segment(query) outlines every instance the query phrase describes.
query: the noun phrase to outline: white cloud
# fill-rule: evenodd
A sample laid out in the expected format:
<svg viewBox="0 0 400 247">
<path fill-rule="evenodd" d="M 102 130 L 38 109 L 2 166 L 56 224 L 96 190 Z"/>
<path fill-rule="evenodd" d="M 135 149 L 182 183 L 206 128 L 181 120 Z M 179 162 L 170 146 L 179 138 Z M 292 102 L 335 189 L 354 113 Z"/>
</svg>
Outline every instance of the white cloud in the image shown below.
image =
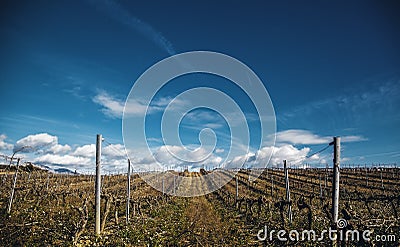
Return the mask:
<svg viewBox="0 0 400 247">
<path fill-rule="evenodd" d="M 145 116 L 146 110 L 148 114 L 163 110 L 168 104 L 171 100 L 171 98 L 160 98 L 152 101 L 150 105 L 145 104 L 137 100 L 129 99 L 126 103 L 125 101 L 112 96 L 106 92 L 102 91 L 93 98 L 93 102 L 103 107 L 101 110 L 106 116 L 113 118 L 122 118 L 123 113 L 128 116 Z M 174 106 L 178 107 L 186 103 L 179 100 L 174 100 Z M 178 109 L 172 108 L 174 110 Z"/>
<path fill-rule="evenodd" d="M 321 115 L 330 117 L 320 120 L 319 124 L 326 124 L 330 122 L 339 120 L 354 123 L 367 121 L 379 115 L 381 123 L 383 119 L 392 121 L 394 116 L 399 117 L 398 104 L 399 106 L 400 84 L 398 79 L 394 81 L 378 82 L 367 86 L 363 85 L 355 89 L 353 93 L 349 94 L 345 94 L 312 102 L 307 102 L 306 104 L 296 106 L 289 111 L 283 113 L 277 116 L 280 121 L 287 123 L 294 121 L 300 122 L 299 121 L 311 124 L 307 119 L 319 119 Z"/>
<path fill-rule="evenodd" d="M 73 149 L 67 144 L 63 145 L 58 143 L 58 137 L 45 133 L 40 133 L 42 134 L 29 135 L 17 141 L 15 148 L 20 148 L 24 146 L 29 146 L 34 149 L 24 149 L 25 155 L 19 153 L 19 157 L 21 157 L 28 161 L 49 166 L 54 169 L 59 167 L 68 168 L 72 170 L 78 169 L 78 172 L 93 172 L 95 165 L 95 154 L 96 148 L 95 144 L 90 144 L 78 146 Z M 112 144 L 102 147 L 102 169 L 105 171 L 115 172 L 127 169 L 127 158 L 123 144 Z M 12 149 L 13 145 L 4 142 L 6 135 L 0 135 L 0 147 Z"/>
<path fill-rule="evenodd" d="M 312 132 L 306 130 L 302 130 L 290 129 L 292 130 L 287 130 L 279 132 L 276 135 L 276 142 L 279 143 L 288 143 L 296 145 L 297 144 L 307 145 L 316 144 L 323 144 L 328 143 L 332 141 L 332 137 L 322 137 L 312 133 Z"/>
<path fill-rule="evenodd" d="M 164 108 L 170 104 L 169 109 L 177 110 L 186 105 L 187 105 L 188 102 L 178 98 L 165 97 L 161 97 L 156 99 L 151 102 L 151 106 L 154 108 L 158 108 L 160 110 Z"/>
<path fill-rule="evenodd" d="M 245 155 L 239 155 L 235 157 L 230 161 L 223 163 L 225 159 L 219 156 L 226 151 L 217 147 L 207 158 L 208 153 L 207 148 L 198 148 L 198 146 L 192 146 L 188 147 L 191 151 L 196 150 L 196 152 L 190 152 L 185 147 L 177 146 L 169 146 L 163 145 L 153 150 L 153 155 L 146 157 L 143 154 L 147 152 L 137 150 L 129 151 L 134 170 L 139 171 L 160 170 L 160 163 L 164 169 L 174 169 L 178 170 L 188 166 L 191 169 L 201 168 L 204 164 L 209 167 L 218 167 L 222 166 L 228 168 L 242 167 L 244 162 L 246 167 L 264 167 L 268 160 L 270 166 L 282 165 L 283 160 L 287 160 L 291 165 L 301 165 L 307 162 L 313 162 L 326 163 L 325 156 L 322 157 L 315 155 L 310 158 L 306 158 L 310 151 L 309 147 L 298 148 L 293 145 L 297 144 L 306 145 L 327 143 L 331 141 L 331 137 L 322 137 L 305 130 L 286 130 L 278 133 L 278 146 L 265 146 L 253 153 L 249 153 Z M 95 153 L 96 149 L 95 144 L 90 144 L 78 146 L 73 149 L 68 144 L 62 145 L 58 143 L 58 137 L 45 133 L 30 135 L 17 141 L 16 147 L 29 146 L 35 148 L 36 152 L 26 157 L 27 160 L 48 165 L 51 167 L 63 166 L 66 168 L 78 169 L 78 172 L 94 172 L 95 162 Z M 127 165 L 127 158 L 123 144 L 109 144 L 102 147 L 102 171 L 109 172 L 126 171 Z M 352 135 L 342 137 L 342 142 L 352 142 L 366 140 L 361 136 Z M 12 145 L 5 142 L 6 136 L 0 134 L 0 147 L 12 148 Z M 183 158 L 183 160 L 176 159 L 169 151 Z M 198 162 L 189 162 L 192 160 L 198 160 Z M 270 154 L 273 155 L 269 161 Z"/>
<path fill-rule="evenodd" d="M 55 145 L 50 147 L 48 150 L 49 151 L 54 154 L 61 154 L 66 153 L 72 150 L 70 146 L 67 144 L 64 145 L 58 144 Z"/>
<path fill-rule="evenodd" d="M 147 142 L 159 143 L 163 143 L 162 139 L 150 137 L 148 137 L 147 140 Z"/>
<path fill-rule="evenodd" d="M 346 157 L 342 157 L 341 160 L 341 162 L 347 162 L 351 160 L 351 159 Z"/>
<path fill-rule="evenodd" d="M 204 127 L 215 129 L 224 127 L 226 124 L 232 127 L 242 126 L 248 122 L 252 122 L 259 121 L 259 116 L 255 114 L 250 113 L 232 112 L 225 112 L 221 115 L 218 113 L 208 109 L 207 110 L 201 109 L 196 109 L 198 110 L 192 111 L 185 115 L 187 119 L 186 125 L 195 126 L 200 129 Z"/>
<path fill-rule="evenodd" d="M 95 157 L 96 148 L 95 144 L 87 144 L 89 145 L 80 146 L 76 148 L 74 152 L 72 152 L 73 157 L 74 156 L 85 157 L 91 158 L 89 157 Z"/>
<path fill-rule="evenodd" d="M 148 171 L 153 170 L 172 169 L 178 169 L 186 167 L 189 167 L 189 169 L 193 169 L 201 167 L 204 165 L 216 167 L 220 165 L 223 160 L 222 158 L 212 153 L 208 157 L 207 154 L 207 150 L 203 148 L 199 148 L 194 152 L 190 152 L 182 146 L 163 145 L 154 150 L 152 155 L 144 157 L 140 157 L 136 156 L 137 160 L 131 160 L 133 165 L 134 169 L 139 170 L 146 170 Z M 174 153 L 177 156 L 183 159 L 179 159 L 173 156 L 170 152 Z M 198 162 L 189 162 L 193 160 L 202 160 Z M 203 159 L 204 157 L 208 158 Z"/>
<path fill-rule="evenodd" d="M 353 136 L 345 136 L 341 137 L 341 142 L 357 142 L 364 141 L 368 140 L 368 139 L 361 136 L 357 136 L 351 135 Z"/>
<path fill-rule="evenodd" d="M 187 148 L 180 146 L 164 145 L 159 148 L 155 154 L 155 156 L 161 163 L 166 164 L 183 163 L 181 164 L 188 163 L 206 163 L 210 162 L 213 155 L 208 153 L 207 149 L 202 147 L 193 149 L 192 147 L 188 146 Z M 179 157 L 184 160 L 179 160 L 173 157 L 171 153 L 172 153 Z"/>
<path fill-rule="evenodd" d="M 102 154 L 110 158 L 127 158 L 124 145 L 118 144 L 111 144 L 109 145 L 108 145 L 103 148 L 102 149 Z"/>
<path fill-rule="evenodd" d="M 283 163 L 283 160 L 287 160 L 290 163 L 296 165 L 302 164 L 306 159 L 306 157 L 310 151 L 310 148 L 306 147 L 301 149 L 297 149 L 297 148 L 291 145 L 284 145 L 286 146 L 277 147 L 273 147 L 273 153 L 270 161 L 270 165 L 275 166 L 279 165 Z M 267 153 L 271 151 L 271 147 L 265 147 L 258 151 L 257 155 L 264 155 L 263 157 L 267 158 L 263 153 L 269 154 Z"/>
<path fill-rule="evenodd" d="M 7 136 L 5 134 L 1 134 L 0 137 L 0 150 L 11 150 L 13 149 L 13 145 L 9 143 L 8 144 L 5 140 L 7 139 Z"/>
<path fill-rule="evenodd" d="M 18 150 L 25 146 L 29 146 L 30 148 L 25 151 L 39 150 L 59 144 L 58 143 L 58 138 L 55 136 L 50 135 L 47 133 L 39 133 L 41 134 L 29 135 L 17 141 L 15 145 L 14 150 Z"/>
<path fill-rule="evenodd" d="M 245 163 L 250 162 L 248 161 L 255 158 L 255 154 L 253 153 L 249 153 L 244 155 L 234 157 L 233 159 L 223 164 L 222 163 L 222 167 L 229 169 L 238 168 L 245 167 Z"/>
<path fill-rule="evenodd" d="M 33 161 L 39 163 L 48 165 L 50 167 L 54 168 L 60 165 L 65 166 L 63 168 L 78 169 L 78 172 L 94 172 L 96 146 L 93 144 L 89 144 L 77 147 L 72 151 L 70 145 L 58 145 L 58 144 L 48 149 L 59 153 L 37 153 Z M 124 154 L 125 150 L 123 144 L 114 144 L 102 147 L 101 168 L 102 172 L 105 173 L 112 172 L 112 173 L 123 170 L 126 170 L 127 166 L 127 158 Z"/>
<path fill-rule="evenodd" d="M 297 165 L 302 164 L 306 159 L 307 154 L 310 152 L 310 148 L 307 147 L 300 149 L 288 144 L 278 147 L 269 146 L 267 147 L 263 147 L 255 153 L 251 153 L 244 155 L 235 157 L 234 159 L 224 164 L 224 167 L 231 168 L 240 168 L 244 163 L 244 167 L 255 167 L 260 168 L 265 167 L 268 163 L 268 166 L 279 166 L 283 164 L 283 160 L 287 160 L 290 164 Z M 269 161 L 269 157 L 271 157 Z"/>
<path fill-rule="evenodd" d="M 185 115 L 189 120 L 196 122 L 210 122 L 210 121 L 214 122 L 219 121 L 221 117 L 220 117 L 218 113 L 208 110 L 195 110 L 197 111 L 192 111 Z"/>
<path fill-rule="evenodd" d="M 223 159 L 217 155 L 223 153 L 224 149 L 215 149 L 214 154 L 203 162 L 197 162 L 217 166 L 223 165 L 221 166 L 228 168 L 233 168 L 242 167 L 243 163 L 247 167 L 264 167 L 267 163 L 271 166 L 282 166 L 283 160 L 287 160 L 290 165 L 301 165 L 305 163 L 313 163 L 317 162 L 321 164 L 327 163 L 326 159 L 329 154 L 322 156 L 316 154 L 310 157 L 311 149 L 310 147 L 295 147 L 296 144 L 305 145 L 310 145 L 327 144 L 332 141 L 332 137 L 328 136 L 320 136 L 306 130 L 288 130 L 277 133 L 277 146 L 265 146 L 253 153 L 249 153 L 244 155 L 239 155 L 221 165 Z M 188 156 L 188 154 L 184 148 L 177 146 L 162 146 L 154 152 L 157 161 L 166 166 L 177 168 L 189 165 L 183 161 L 177 162 L 175 158 L 167 151 L 170 150 L 176 154 L 185 157 L 186 160 L 196 159 L 196 157 Z M 342 136 L 342 142 L 354 142 L 367 140 L 363 137 L 354 135 L 352 136 Z M 152 164 L 156 164 L 156 160 L 149 158 L 146 158 L 137 160 L 137 164 L 144 164 L 148 165 Z"/>
<path fill-rule="evenodd" d="M 290 129 L 276 133 L 276 141 L 277 145 L 282 144 L 305 145 L 328 144 L 333 140 L 333 136 L 321 136 L 314 134 L 310 131 L 306 130 L 294 129 Z M 345 136 L 341 137 L 341 142 L 356 142 L 368 140 L 361 136 L 353 135 L 351 136 Z"/>
<path fill-rule="evenodd" d="M 112 96 L 105 92 L 102 92 L 98 94 L 93 98 L 93 102 L 97 103 L 103 107 L 101 111 L 106 115 L 113 118 L 120 118 L 122 117 L 125 105 L 125 101 L 116 98 Z M 127 105 L 125 110 L 125 114 L 134 115 L 141 115 L 145 113 L 147 108 L 147 106 L 140 103 L 136 101 L 130 100 L 128 105 Z"/>
<path fill-rule="evenodd" d="M 17 141 L 14 150 L 18 150 L 24 147 L 28 147 L 21 151 L 27 153 L 35 151 L 38 154 L 48 154 L 46 153 L 55 154 L 65 154 L 71 151 L 73 149 L 67 144 L 63 145 L 58 143 L 58 137 L 51 135 L 47 133 L 41 133 L 39 134 L 29 135 Z"/>
<path fill-rule="evenodd" d="M 223 124 L 213 123 L 207 123 L 203 125 L 204 128 L 208 128 L 215 129 L 222 128 L 223 126 Z"/>
<path fill-rule="evenodd" d="M 57 165 L 87 165 L 91 164 L 91 159 L 86 157 L 80 157 L 69 155 L 48 154 L 46 154 L 35 158 L 33 162 L 41 163 Z"/>
</svg>

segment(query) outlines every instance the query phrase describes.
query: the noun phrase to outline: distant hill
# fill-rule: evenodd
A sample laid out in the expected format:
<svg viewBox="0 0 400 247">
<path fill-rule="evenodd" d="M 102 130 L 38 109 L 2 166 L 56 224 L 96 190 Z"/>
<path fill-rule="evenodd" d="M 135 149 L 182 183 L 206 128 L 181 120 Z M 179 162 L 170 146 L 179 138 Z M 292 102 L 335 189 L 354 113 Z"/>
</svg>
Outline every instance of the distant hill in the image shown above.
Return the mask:
<svg viewBox="0 0 400 247">
<path fill-rule="evenodd" d="M 79 174 L 66 168 L 58 168 L 53 170 L 55 173 L 68 174 L 72 175 Z"/>
<path fill-rule="evenodd" d="M 71 175 L 80 174 L 66 168 L 56 168 L 54 169 L 50 167 L 46 164 L 34 164 L 30 162 L 28 162 L 19 166 L 20 171 L 32 172 L 33 171 L 46 171 L 54 173 L 65 174 L 69 174 Z M 10 168 L 8 164 L 0 164 L 0 170 L 5 171 L 3 170 L 15 171 L 16 166 L 14 165 L 13 164 Z"/>
</svg>

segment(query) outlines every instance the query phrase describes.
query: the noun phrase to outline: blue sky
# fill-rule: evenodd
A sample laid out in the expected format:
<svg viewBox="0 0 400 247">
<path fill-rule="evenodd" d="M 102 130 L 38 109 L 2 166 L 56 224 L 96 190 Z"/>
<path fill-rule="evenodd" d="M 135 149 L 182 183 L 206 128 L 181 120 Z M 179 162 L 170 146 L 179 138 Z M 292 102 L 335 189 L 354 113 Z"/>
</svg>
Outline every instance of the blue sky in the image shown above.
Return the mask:
<svg viewBox="0 0 400 247">
<path fill-rule="evenodd" d="M 16 3 L 10 1 L 2 5 L 0 27 L 1 34 L 0 87 L 1 114 L 0 119 L 0 153 L 10 155 L 15 147 L 25 144 L 37 147 L 35 152 L 21 154 L 26 160 L 55 164 L 73 169 L 90 170 L 96 133 L 102 133 L 108 142 L 105 154 L 110 170 L 116 169 L 124 163 L 122 156 L 121 112 L 129 91 L 138 77 L 153 64 L 174 54 L 198 50 L 207 50 L 224 53 L 242 61 L 258 75 L 269 92 L 275 110 L 277 131 L 276 162 L 285 157 L 303 157 L 324 147 L 329 138 L 335 135 L 346 137 L 342 148 L 345 163 L 399 163 L 400 151 L 400 47 L 400 18 L 397 13 L 399 3 L 394 1 L 279 1 L 246 3 L 242 1 L 210 2 L 186 2 L 78 1 L 24 1 Z M 174 80 L 159 93 L 160 99 L 171 99 L 184 90 L 200 86 L 212 86 L 229 93 L 249 116 L 254 110 L 246 97 L 230 84 L 210 75 L 188 75 Z M 188 145 L 198 144 L 197 131 L 206 125 L 220 129 L 220 133 L 227 133 L 226 123 L 214 113 L 200 110 L 195 121 L 188 116 L 181 130 L 183 142 Z M 169 157 L 163 155 L 162 143 L 158 142 L 157 120 L 161 115 L 147 116 L 154 119 L 148 127 L 154 138 L 153 146 L 167 164 Z M 213 154 L 211 164 L 217 165 L 229 142 L 219 139 L 218 150 Z M 330 151 L 306 162 L 317 163 L 331 163 Z M 254 126 L 252 135 L 256 140 L 261 133 Z M 135 157 L 140 166 L 147 157 Z M 268 147 L 252 150 L 255 155 Z"/>
</svg>

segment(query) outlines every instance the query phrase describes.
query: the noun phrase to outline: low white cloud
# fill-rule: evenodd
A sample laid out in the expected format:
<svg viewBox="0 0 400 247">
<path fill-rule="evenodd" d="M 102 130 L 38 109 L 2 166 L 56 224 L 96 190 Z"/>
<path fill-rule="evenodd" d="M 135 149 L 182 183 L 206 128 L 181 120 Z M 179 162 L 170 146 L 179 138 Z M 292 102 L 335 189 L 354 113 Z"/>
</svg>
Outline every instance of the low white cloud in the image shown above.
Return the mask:
<svg viewBox="0 0 400 247">
<path fill-rule="evenodd" d="M 331 137 L 322 137 L 312 133 L 312 132 L 306 130 L 290 129 L 292 130 L 287 130 L 279 132 L 276 135 L 276 142 L 279 143 L 288 143 L 296 145 L 297 144 L 307 145 L 316 144 L 323 144 L 328 143 L 333 140 L 332 139 Z"/>
<path fill-rule="evenodd" d="M 268 166 L 270 167 L 274 167 L 282 165 L 283 160 L 287 160 L 290 164 L 297 165 L 301 164 L 305 161 L 307 156 L 311 149 L 307 147 L 300 149 L 288 144 L 279 147 L 273 146 L 263 147 L 255 153 L 250 153 L 242 156 L 238 156 L 224 164 L 224 167 L 229 168 L 239 168 L 243 166 L 245 167 L 260 168 Z"/>
<path fill-rule="evenodd" d="M 147 142 L 159 143 L 163 143 L 162 139 L 150 137 L 148 137 L 147 140 Z"/>
<path fill-rule="evenodd" d="M 46 153 L 42 153 L 36 154 L 36 156 L 33 160 L 33 162 L 46 165 L 53 168 L 60 166 L 62 166 L 65 168 L 69 168 L 71 171 L 76 170 L 79 172 L 94 172 L 95 168 L 95 156 L 96 148 L 94 144 L 88 144 L 79 146 L 72 150 L 66 151 L 68 145 L 62 146 L 65 152 L 64 154 Z M 113 145 L 103 146 L 102 148 L 101 167 L 102 173 L 115 173 L 121 171 L 126 170 L 127 166 L 127 158 L 122 151 L 124 151 L 124 146 L 121 144 L 111 144 Z"/>
<path fill-rule="evenodd" d="M 94 172 L 95 164 L 95 156 L 96 148 L 95 144 L 88 144 L 74 147 L 74 148 L 67 144 L 58 144 L 58 137 L 45 133 L 29 135 L 17 141 L 13 150 L 17 150 L 25 146 L 30 146 L 17 155 L 25 160 L 35 163 L 48 166 L 54 169 L 62 167 L 72 170 L 78 170 L 78 172 Z M 114 172 L 123 170 L 127 168 L 127 157 L 125 154 L 125 147 L 121 144 L 110 144 L 102 147 L 102 156 L 101 163 L 103 171 Z M 6 139 L 6 135 L 0 135 L 0 150 L 8 148 L 11 152 L 13 145 L 5 142 Z M 26 152 L 23 155 L 22 152 Z"/>
<path fill-rule="evenodd" d="M 0 137 L 0 150 L 12 150 L 14 146 L 13 145 L 13 144 L 8 143 L 5 141 L 7 138 L 8 137 L 4 134 L 1 134 Z"/>
<path fill-rule="evenodd" d="M 110 158 L 127 158 L 124 145 L 120 144 L 109 144 L 102 149 L 102 154 L 105 155 Z"/>
<path fill-rule="evenodd" d="M 68 144 L 64 145 L 58 144 L 58 138 L 43 132 L 42 134 L 30 135 L 18 141 L 17 145 L 29 145 L 36 148 L 35 157 L 31 158 L 33 162 L 49 165 L 50 167 L 63 165 L 73 170 L 78 168 L 78 171 L 94 171 L 95 163 L 95 153 L 96 149 L 95 144 L 90 144 L 78 146 L 73 149 Z M 154 150 L 154 154 L 148 157 L 143 157 L 141 152 L 133 153 L 131 162 L 135 170 L 160 170 L 160 165 L 167 169 L 182 169 L 187 166 L 190 169 L 198 169 L 205 165 L 209 167 L 218 167 L 222 165 L 223 158 L 217 155 L 223 153 L 224 149 L 217 149 L 204 160 L 200 162 L 188 162 L 191 160 L 201 160 L 200 157 L 205 157 L 207 150 L 199 147 L 196 152 L 189 152 L 184 147 L 176 146 L 167 146 L 163 145 Z M 254 154 L 249 154 L 245 156 L 239 156 L 233 159 L 228 167 L 234 167 L 237 162 L 243 164 L 243 159 L 252 165 L 250 159 L 256 154 L 259 162 L 266 162 L 268 157 L 267 153 L 273 151 L 274 155 L 270 161 L 274 165 L 279 163 L 284 159 L 291 160 L 300 157 L 304 157 L 309 151 L 308 147 L 299 150 L 290 145 L 280 147 L 265 147 L 261 149 Z M 125 147 L 121 144 L 109 144 L 102 147 L 102 169 L 106 172 L 113 172 L 126 170 L 127 164 L 127 157 L 125 154 Z M 171 151 L 186 160 L 177 160 L 170 152 Z"/>
<path fill-rule="evenodd" d="M 176 166 L 180 164 L 184 164 L 189 163 L 185 161 L 196 160 L 202 160 L 202 159 L 206 154 L 206 150 L 202 148 L 197 149 L 196 152 L 190 152 L 183 147 L 179 146 L 168 145 L 164 145 L 164 146 L 159 147 L 154 154 L 154 156 L 157 160 L 159 162 L 164 165 L 171 165 Z M 172 153 L 184 159 L 183 161 L 178 159 L 174 157 L 171 153 Z M 202 161 L 206 163 L 206 160 Z"/>
<path fill-rule="evenodd" d="M 49 151 L 54 154 L 61 154 L 66 153 L 72 150 L 72 148 L 67 144 L 64 145 L 58 144 L 55 145 L 50 147 L 48 150 Z"/>
<path fill-rule="evenodd" d="M 277 145 L 283 144 L 304 145 L 308 145 L 327 144 L 331 142 L 333 137 L 331 136 L 320 136 L 311 132 L 312 131 L 297 129 L 292 129 L 283 131 L 276 133 L 276 141 Z M 368 140 L 362 136 L 352 135 L 350 136 L 345 136 L 341 137 L 341 142 L 356 142 Z"/>
<path fill-rule="evenodd" d="M 14 151 L 19 150 L 24 147 L 26 147 L 21 151 L 26 153 L 33 152 L 40 154 L 65 154 L 71 151 L 73 149 L 67 144 L 63 145 L 58 143 L 58 137 L 45 133 L 37 134 L 29 135 L 17 141 L 14 148 Z"/>
<path fill-rule="evenodd" d="M 90 158 L 91 157 L 95 157 L 96 148 L 95 144 L 88 144 L 86 145 L 80 146 L 75 149 L 72 153 L 73 156 L 86 157 Z"/>
<path fill-rule="evenodd" d="M 200 168 L 206 165 L 209 167 L 216 167 L 220 166 L 224 159 L 212 153 L 208 157 L 207 154 L 207 150 L 203 148 L 196 149 L 196 152 L 189 152 L 185 147 L 168 145 L 163 145 L 154 150 L 152 155 L 147 156 L 138 158 L 136 160 L 132 160 L 132 164 L 135 170 L 149 171 L 153 170 L 174 169 L 179 170 L 187 167 L 190 169 L 195 169 Z M 179 159 L 173 156 L 170 152 L 182 158 L 183 159 Z M 202 160 L 198 162 L 189 162 L 192 160 Z M 201 159 L 206 156 L 207 158 Z"/>
<path fill-rule="evenodd" d="M 266 154 L 267 154 L 272 151 L 272 156 L 269 164 L 272 166 L 277 166 L 283 163 L 283 160 L 287 160 L 290 163 L 296 165 L 302 164 L 306 159 L 306 157 L 310 151 L 310 148 L 306 147 L 301 149 L 299 149 L 291 145 L 284 145 L 286 146 L 276 147 L 265 147 L 258 151 L 257 155 L 267 158 Z"/>
<path fill-rule="evenodd" d="M 306 130 L 288 130 L 277 133 L 277 146 L 265 146 L 253 153 L 248 153 L 244 155 L 239 155 L 228 161 L 222 164 L 223 160 L 218 154 L 223 153 L 224 149 L 215 149 L 213 154 L 207 159 L 202 162 L 198 162 L 194 164 L 189 164 L 183 161 L 179 161 L 168 152 L 171 151 L 187 160 L 192 160 L 198 157 L 189 156 L 194 154 L 188 152 L 183 147 L 177 146 L 160 146 L 154 153 L 155 160 L 151 157 L 143 158 L 136 161 L 137 166 L 142 168 L 149 167 L 153 170 L 159 169 L 158 163 L 173 169 L 184 167 L 195 168 L 203 164 L 216 167 L 221 166 L 227 168 L 235 168 L 246 167 L 261 168 L 267 166 L 281 166 L 284 159 L 291 165 L 301 166 L 306 163 L 314 163 L 323 164 L 327 163 L 326 159 L 327 155 L 321 156 L 318 154 L 311 155 L 311 148 L 306 145 L 314 145 L 327 144 L 332 141 L 332 137 L 326 136 L 320 136 Z M 342 136 L 342 142 L 357 142 L 367 140 L 363 137 L 354 135 L 352 136 Z M 199 152 L 198 155 L 204 155 L 204 153 Z M 300 145 L 303 147 L 297 147 L 294 145 Z"/>
<path fill-rule="evenodd" d="M 39 150 L 59 144 L 58 143 L 58 138 L 47 133 L 41 133 L 39 134 L 29 135 L 17 141 L 14 147 L 14 150 L 19 150 L 24 147 L 30 147 L 24 150 L 28 152 L 34 150 Z"/>
<path fill-rule="evenodd" d="M 351 159 L 346 157 L 342 157 L 341 160 L 341 162 L 347 162 L 351 160 Z"/>
<path fill-rule="evenodd" d="M 91 159 L 86 157 L 81 157 L 70 155 L 47 154 L 46 154 L 35 158 L 32 162 L 49 164 L 56 165 L 68 165 L 75 166 L 84 165 L 88 165 L 91 163 Z"/>
<path fill-rule="evenodd" d="M 247 166 L 249 161 L 256 158 L 254 153 L 250 153 L 243 155 L 234 157 L 233 159 L 228 161 L 221 165 L 225 168 L 228 169 L 234 169 L 238 168 L 245 167 Z"/>
<path fill-rule="evenodd" d="M 197 152 L 190 152 L 184 147 L 163 145 L 153 149 L 153 155 L 145 156 L 146 151 L 140 150 L 128 151 L 131 158 L 131 163 L 134 171 L 145 171 L 165 169 L 169 169 L 182 170 L 183 168 L 196 169 L 200 168 L 204 166 L 211 167 L 223 167 L 227 168 L 248 167 L 258 168 L 263 167 L 267 164 L 270 166 L 280 166 L 284 159 L 288 161 L 290 165 L 296 165 L 300 167 L 306 163 L 325 163 L 329 154 L 322 156 L 318 154 L 308 157 L 311 151 L 310 147 L 296 147 L 295 144 L 305 145 L 322 144 L 331 142 L 331 137 L 325 137 L 317 135 L 305 130 L 286 130 L 278 133 L 278 146 L 265 146 L 260 149 L 244 155 L 238 155 L 231 160 L 226 162 L 222 156 L 226 150 L 217 147 L 206 159 L 201 159 L 209 152 L 203 148 L 196 148 L 199 146 L 192 146 L 188 148 Z M 96 148 L 95 144 L 89 144 L 71 147 L 69 144 L 58 144 L 58 137 L 45 133 L 29 135 L 17 141 L 15 147 L 30 146 L 35 149 L 35 153 L 26 153 L 24 159 L 35 162 L 39 164 L 44 164 L 54 168 L 60 166 L 73 170 L 75 169 L 79 172 L 94 172 L 95 168 L 95 156 Z M 125 148 L 123 144 L 113 144 L 107 143 L 102 148 L 102 157 L 101 162 L 103 171 L 107 173 L 112 173 L 126 171 L 127 167 L 127 158 Z M 342 142 L 353 142 L 367 140 L 361 136 L 351 135 L 342 137 Z M 6 135 L 0 135 L 0 148 L 5 149 L 12 149 L 13 145 L 6 142 Z M 170 153 L 171 151 L 184 159 L 180 161 Z M 198 162 L 190 162 L 190 160 L 202 160 Z"/>
</svg>

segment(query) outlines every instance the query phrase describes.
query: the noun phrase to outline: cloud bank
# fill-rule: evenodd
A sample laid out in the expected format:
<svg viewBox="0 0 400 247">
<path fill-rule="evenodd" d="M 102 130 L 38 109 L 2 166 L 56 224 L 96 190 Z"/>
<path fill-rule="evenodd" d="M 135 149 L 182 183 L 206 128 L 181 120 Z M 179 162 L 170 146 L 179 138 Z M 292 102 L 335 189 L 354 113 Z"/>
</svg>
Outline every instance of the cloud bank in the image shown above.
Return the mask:
<svg viewBox="0 0 400 247">
<path fill-rule="evenodd" d="M 321 136 L 306 130 L 286 130 L 277 133 L 277 146 L 265 146 L 254 152 L 241 155 L 235 157 L 231 160 L 224 162 L 223 154 L 226 152 L 222 149 L 217 149 L 206 159 L 201 162 L 193 163 L 183 161 L 179 161 L 170 154 L 168 150 L 172 150 L 177 154 L 182 157 L 186 155 L 196 155 L 203 156 L 206 150 L 200 150 L 194 153 L 187 153 L 184 147 L 176 146 L 169 146 L 161 145 L 153 149 L 153 156 L 143 156 L 143 150 L 126 150 L 130 153 L 132 167 L 134 171 L 144 171 L 170 169 L 181 170 L 185 168 L 196 170 L 205 166 L 209 168 L 223 167 L 226 168 L 234 168 L 241 167 L 242 163 L 246 168 L 257 167 L 264 167 L 267 162 L 269 167 L 281 166 L 283 160 L 287 160 L 290 165 L 301 166 L 307 163 L 317 162 L 321 164 L 326 162 L 324 158 L 317 155 L 307 158 L 311 152 L 311 148 L 306 145 L 328 144 L 333 137 Z M 59 144 L 58 137 L 47 133 L 41 133 L 26 136 L 20 139 L 13 145 L 5 141 L 7 136 L 3 134 L 0 137 L 0 150 L 11 152 L 25 146 L 29 146 L 33 148 L 24 150 L 25 154 L 24 158 L 28 161 L 49 166 L 53 168 L 58 168 L 62 167 L 84 173 L 93 173 L 95 169 L 95 144 L 77 145 Z M 102 153 L 102 170 L 106 173 L 114 173 L 126 171 L 127 167 L 127 158 L 124 145 L 120 144 L 111 144 L 107 142 L 103 142 Z M 341 137 L 343 142 L 354 142 L 367 140 L 364 137 L 355 135 Z M 186 160 L 197 160 L 197 157 L 190 157 Z M 272 152 L 272 156 L 269 161 L 268 159 Z M 303 147 L 295 147 L 299 145 Z"/>
</svg>

